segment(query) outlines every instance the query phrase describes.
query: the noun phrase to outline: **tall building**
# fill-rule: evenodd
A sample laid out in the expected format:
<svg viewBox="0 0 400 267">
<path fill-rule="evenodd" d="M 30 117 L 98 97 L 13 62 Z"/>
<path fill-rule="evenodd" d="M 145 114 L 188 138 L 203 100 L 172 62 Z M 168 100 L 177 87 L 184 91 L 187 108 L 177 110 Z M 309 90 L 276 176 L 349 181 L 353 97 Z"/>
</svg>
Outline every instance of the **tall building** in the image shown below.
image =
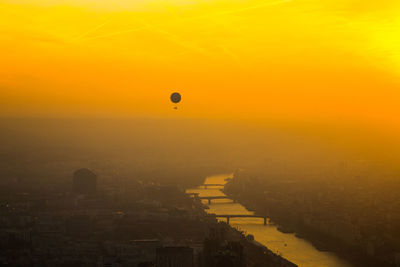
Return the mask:
<svg viewBox="0 0 400 267">
<path fill-rule="evenodd" d="M 95 223 L 93 219 L 86 215 L 75 215 L 65 220 L 67 221 L 66 222 L 66 230 L 69 235 L 76 237 L 83 237 L 87 238 L 91 236 L 94 230 L 94 227 Z"/>
<path fill-rule="evenodd" d="M 156 266 L 159 267 L 193 267 L 193 249 L 189 247 L 164 247 L 160 248 L 157 248 L 156 255 Z"/>
<path fill-rule="evenodd" d="M 78 170 L 74 172 L 73 179 L 73 189 L 74 193 L 79 194 L 92 194 L 96 192 L 97 184 L 97 176 L 91 171 L 88 169 L 84 168 Z"/>
</svg>

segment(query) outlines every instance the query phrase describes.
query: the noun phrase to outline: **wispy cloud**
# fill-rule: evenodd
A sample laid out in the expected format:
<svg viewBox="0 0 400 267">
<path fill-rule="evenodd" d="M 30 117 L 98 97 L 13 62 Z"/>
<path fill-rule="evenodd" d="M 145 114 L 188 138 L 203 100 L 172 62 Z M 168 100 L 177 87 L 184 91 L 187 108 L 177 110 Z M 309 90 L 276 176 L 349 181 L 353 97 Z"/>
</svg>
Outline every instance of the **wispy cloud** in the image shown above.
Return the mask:
<svg viewBox="0 0 400 267">
<path fill-rule="evenodd" d="M 274 6 L 288 3 L 294 0 L 278 0 L 280 1 L 266 2 L 261 4 L 255 5 L 234 9 L 202 15 L 188 18 L 184 18 L 172 21 L 172 23 L 182 23 L 191 21 L 195 21 L 201 19 L 216 17 L 233 14 L 262 8 L 270 6 Z M 111 37 L 124 34 L 140 31 L 156 27 L 165 25 L 165 23 L 162 24 L 150 25 L 118 31 L 106 34 L 91 37 L 87 38 L 79 38 L 85 40 L 91 40 Z"/>
</svg>

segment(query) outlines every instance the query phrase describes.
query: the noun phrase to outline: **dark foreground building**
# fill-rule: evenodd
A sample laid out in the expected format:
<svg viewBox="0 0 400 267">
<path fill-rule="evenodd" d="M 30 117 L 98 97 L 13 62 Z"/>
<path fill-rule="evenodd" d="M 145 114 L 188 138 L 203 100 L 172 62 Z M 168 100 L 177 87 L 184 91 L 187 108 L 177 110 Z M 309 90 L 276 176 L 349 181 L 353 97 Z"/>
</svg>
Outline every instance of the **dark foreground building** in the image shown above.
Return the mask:
<svg viewBox="0 0 400 267">
<path fill-rule="evenodd" d="M 164 247 L 160 248 L 157 248 L 156 255 L 156 266 L 159 267 L 193 267 L 193 249 L 189 247 Z"/>
<path fill-rule="evenodd" d="M 97 186 L 97 177 L 98 176 L 88 169 L 84 168 L 78 170 L 74 172 L 73 179 L 73 189 L 74 193 L 79 194 L 93 194 L 96 192 Z"/>
</svg>

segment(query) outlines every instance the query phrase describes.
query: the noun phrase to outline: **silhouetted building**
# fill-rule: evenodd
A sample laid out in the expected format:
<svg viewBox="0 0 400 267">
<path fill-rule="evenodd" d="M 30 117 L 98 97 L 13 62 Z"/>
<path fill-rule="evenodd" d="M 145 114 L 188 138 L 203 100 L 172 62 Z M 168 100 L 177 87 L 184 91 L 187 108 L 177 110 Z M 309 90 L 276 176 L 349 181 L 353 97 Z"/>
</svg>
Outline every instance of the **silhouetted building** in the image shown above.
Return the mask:
<svg viewBox="0 0 400 267">
<path fill-rule="evenodd" d="M 241 242 L 228 242 L 228 244 L 225 248 L 225 250 L 220 250 L 215 256 L 215 266 L 218 267 L 244 267 L 245 263 L 243 247 L 240 243 Z"/>
<path fill-rule="evenodd" d="M 221 242 L 221 240 L 213 239 L 206 239 L 204 243 L 204 258 L 205 266 L 210 267 L 245 267 L 246 265 L 243 246 L 238 242 L 228 242 L 226 245 L 226 242 Z"/>
<path fill-rule="evenodd" d="M 91 171 L 88 169 L 84 168 L 79 170 L 78 170 L 74 173 L 73 178 L 73 189 L 74 193 L 79 194 L 92 194 L 96 192 L 97 184 L 97 176 Z"/>
<path fill-rule="evenodd" d="M 122 264 L 120 263 L 120 259 L 116 258 L 118 257 L 108 256 L 106 256 L 102 258 L 101 262 L 98 263 L 98 266 L 101 267 L 122 267 Z"/>
<path fill-rule="evenodd" d="M 159 267 L 193 267 L 193 249 L 189 247 L 165 247 L 161 248 L 157 248 L 156 255 L 156 266 Z"/>
<path fill-rule="evenodd" d="M 94 222 L 89 216 L 85 215 L 76 215 L 71 217 L 66 220 L 66 229 L 68 234 L 72 236 L 79 237 L 88 237 L 92 235 L 94 228 Z"/>
<path fill-rule="evenodd" d="M 154 267 L 155 266 L 154 263 L 150 262 L 141 262 L 136 266 L 139 267 Z"/>
</svg>

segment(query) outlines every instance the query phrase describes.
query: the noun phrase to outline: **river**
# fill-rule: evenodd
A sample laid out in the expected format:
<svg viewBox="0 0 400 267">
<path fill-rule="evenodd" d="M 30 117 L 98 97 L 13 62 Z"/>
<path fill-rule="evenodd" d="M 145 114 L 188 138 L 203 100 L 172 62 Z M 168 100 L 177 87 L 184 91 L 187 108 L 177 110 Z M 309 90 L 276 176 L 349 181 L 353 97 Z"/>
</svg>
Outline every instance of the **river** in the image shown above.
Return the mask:
<svg viewBox="0 0 400 267">
<path fill-rule="evenodd" d="M 243 231 L 254 236 L 255 240 L 264 245 L 271 250 L 301 267 L 348 267 L 352 266 L 350 263 L 340 258 L 334 253 L 320 251 L 314 247 L 311 243 L 306 240 L 297 237 L 293 234 L 288 234 L 280 232 L 272 222 L 265 226 L 262 219 L 254 218 L 230 218 L 230 225 Z M 253 212 L 247 210 L 244 206 L 239 203 L 234 203 L 229 199 L 220 199 L 218 200 L 213 200 L 207 212 L 217 214 L 253 214 Z M 202 188 L 190 189 L 186 191 L 189 193 L 199 193 L 199 196 L 225 196 L 220 187 L 208 187 L 207 189 Z M 206 177 L 205 184 L 226 184 L 225 178 L 231 177 L 231 174 L 223 174 Z M 227 219 L 221 218 L 222 222 Z M 204 204 L 207 204 L 207 200 L 205 200 Z"/>
</svg>

